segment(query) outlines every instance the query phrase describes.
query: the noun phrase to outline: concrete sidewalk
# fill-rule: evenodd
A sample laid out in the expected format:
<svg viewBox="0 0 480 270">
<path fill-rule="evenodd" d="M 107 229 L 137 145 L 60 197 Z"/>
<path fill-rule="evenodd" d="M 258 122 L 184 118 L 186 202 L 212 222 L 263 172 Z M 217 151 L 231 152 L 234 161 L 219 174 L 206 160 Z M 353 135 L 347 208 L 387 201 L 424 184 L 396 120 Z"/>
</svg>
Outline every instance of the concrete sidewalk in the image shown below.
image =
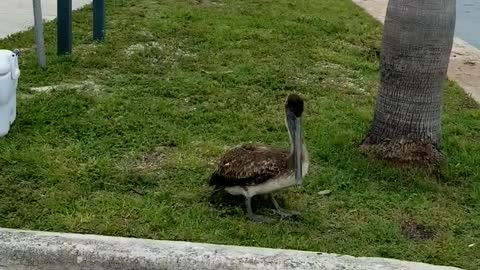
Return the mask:
<svg viewBox="0 0 480 270">
<path fill-rule="evenodd" d="M 33 0 L 0 0 L 0 38 L 4 38 L 11 34 L 28 29 L 30 27 L 34 25 L 33 14 Z M 52 20 L 56 18 L 57 2 L 59 0 L 41 0 L 42 4 L 42 12 L 45 20 Z M 76 9 L 90 3 L 93 0 L 72 0 L 73 9 Z"/>
</svg>

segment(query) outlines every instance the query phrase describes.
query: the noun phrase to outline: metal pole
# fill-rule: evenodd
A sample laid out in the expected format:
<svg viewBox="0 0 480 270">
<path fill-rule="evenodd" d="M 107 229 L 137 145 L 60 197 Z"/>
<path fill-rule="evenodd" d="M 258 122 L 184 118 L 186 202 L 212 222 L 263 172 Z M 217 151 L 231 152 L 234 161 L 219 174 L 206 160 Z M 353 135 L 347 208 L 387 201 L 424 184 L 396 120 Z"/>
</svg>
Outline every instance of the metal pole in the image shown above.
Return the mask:
<svg viewBox="0 0 480 270">
<path fill-rule="evenodd" d="M 46 66 L 46 62 L 45 49 L 43 33 L 43 22 L 42 13 L 41 0 L 33 0 L 34 21 L 35 29 L 35 38 L 37 57 L 37 61 L 39 65 L 39 66 L 44 67 Z"/>
<path fill-rule="evenodd" d="M 93 40 L 96 41 L 103 41 L 105 36 L 105 0 L 93 0 Z"/>
<path fill-rule="evenodd" d="M 71 54 L 72 50 L 72 0 L 57 0 L 57 54 L 60 55 Z"/>
</svg>

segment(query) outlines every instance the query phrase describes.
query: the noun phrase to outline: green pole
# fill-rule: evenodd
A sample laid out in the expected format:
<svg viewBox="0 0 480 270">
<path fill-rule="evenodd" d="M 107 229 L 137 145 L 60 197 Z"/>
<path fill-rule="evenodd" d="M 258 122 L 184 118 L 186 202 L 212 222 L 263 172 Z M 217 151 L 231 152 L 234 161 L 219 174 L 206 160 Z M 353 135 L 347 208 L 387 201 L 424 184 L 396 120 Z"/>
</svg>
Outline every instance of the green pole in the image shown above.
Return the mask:
<svg viewBox="0 0 480 270">
<path fill-rule="evenodd" d="M 103 41 L 105 37 L 105 0 L 93 0 L 93 40 L 96 41 Z"/>
<path fill-rule="evenodd" d="M 72 0 L 57 0 L 57 54 L 62 55 L 71 54 L 72 50 Z"/>
</svg>

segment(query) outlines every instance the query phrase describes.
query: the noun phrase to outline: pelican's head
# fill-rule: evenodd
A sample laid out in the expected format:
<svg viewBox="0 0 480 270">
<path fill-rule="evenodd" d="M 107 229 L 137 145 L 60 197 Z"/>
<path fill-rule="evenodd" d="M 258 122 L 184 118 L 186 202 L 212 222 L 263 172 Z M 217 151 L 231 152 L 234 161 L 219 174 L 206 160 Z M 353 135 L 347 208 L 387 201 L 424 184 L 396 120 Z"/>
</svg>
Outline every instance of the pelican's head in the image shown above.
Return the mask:
<svg viewBox="0 0 480 270">
<path fill-rule="evenodd" d="M 295 94 L 290 94 L 287 98 L 285 104 L 286 122 L 289 133 L 293 146 L 294 167 L 295 173 L 295 180 L 297 185 L 302 185 L 302 142 L 301 123 L 301 119 L 304 108 L 304 101 L 299 95 Z"/>
</svg>

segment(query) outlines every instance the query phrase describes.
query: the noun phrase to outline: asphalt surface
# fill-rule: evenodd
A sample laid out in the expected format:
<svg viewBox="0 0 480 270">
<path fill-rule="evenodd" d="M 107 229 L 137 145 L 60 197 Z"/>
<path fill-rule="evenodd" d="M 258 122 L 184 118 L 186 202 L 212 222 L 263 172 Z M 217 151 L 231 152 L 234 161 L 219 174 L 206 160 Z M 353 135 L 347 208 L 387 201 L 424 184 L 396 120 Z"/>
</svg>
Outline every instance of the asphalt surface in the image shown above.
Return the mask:
<svg viewBox="0 0 480 270">
<path fill-rule="evenodd" d="M 457 13 L 456 32 L 456 36 L 464 40 L 474 46 L 480 49 L 480 0 L 457 0 Z"/>
</svg>

